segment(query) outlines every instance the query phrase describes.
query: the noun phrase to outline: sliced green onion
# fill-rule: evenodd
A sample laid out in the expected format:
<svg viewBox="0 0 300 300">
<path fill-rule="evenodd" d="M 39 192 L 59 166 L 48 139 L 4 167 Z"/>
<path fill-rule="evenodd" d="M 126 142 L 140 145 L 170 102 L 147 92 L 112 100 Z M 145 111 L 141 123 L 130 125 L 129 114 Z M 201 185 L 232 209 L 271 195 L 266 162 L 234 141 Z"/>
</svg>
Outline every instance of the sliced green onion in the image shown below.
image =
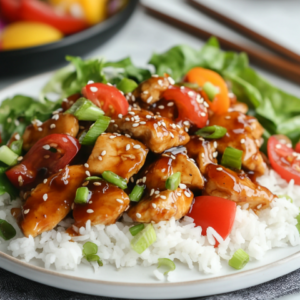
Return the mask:
<svg viewBox="0 0 300 300">
<path fill-rule="evenodd" d="M 214 86 L 211 82 L 207 81 L 209 82 L 205 82 L 205 83 L 202 88 L 203 88 L 204 91 L 208 97 L 210 101 L 214 101 L 213 100 L 215 97 L 219 92 L 219 91 L 218 87 Z"/>
<path fill-rule="evenodd" d="M 168 269 L 165 273 L 164 271 L 164 275 L 167 275 L 170 271 L 174 271 L 176 267 L 175 263 L 171 260 L 167 258 L 159 258 L 158 261 L 158 267 L 156 268 L 164 267 Z"/>
<path fill-rule="evenodd" d="M 103 178 L 96 176 L 91 176 L 89 177 L 88 177 L 84 180 L 87 181 L 100 180 Z"/>
<path fill-rule="evenodd" d="M 86 242 L 83 246 L 83 255 L 85 256 L 90 255 L 97 254 L 98 250 L 98 246 L 95 243 L 91 242 L 87 241 L 89 242 Z"/>
<path fill-rule="evenodd" d="M 222 165 L 229 168 L 241 170 L 242 160 L 243 151 L 231 147 L 227 147 L 224 152 L 222 157 L 221 164 Z"/>
<path fill-rule="evenodd" d="M 129 229 L 129 230 L 132 236 L 135 236 L 141 231 L 145 228 L 144 224 L 139 224 L 134 226 L 130 228 Z"/>
<path fill-rule="evenodd" d="M 81 187 L 77 189 L 75 198 L 74 202 L 78 204 L 86 204 L 88 201 L 89 191 L 87 187 Z"/>
<path fill-rule="evenodd" d="M 228 262 L 229 266 L 230 266 L 238 270 L 242 269 L 248 262 L 249 260 L 249 255 L 242 249 L 238 249 L 234 254 L 230 260 Z"/>
<path fill-rule="evenodd" d="M 13 141 L 10 146 L 10 149 L 19 156 L 21 155 L 22 151 L 23 141 L 21 140 L 16 140 L 18 141 Z"/>
<path fill-rule="evenodd" d="M 296 227 L 298 230 L 300 234 L 300 214 L 298 214 L 296 218 L 297 222 Z"/>
<path fill-rule="evenodd" d="M 86 259 L 88 259 L 86 260 L 90 262 L 95 261 L 97 262 L 99 266 L 103 266 L 103 263 L 98 255 L 94 254 L 89 255 L 85 256 Z"/>
<path fill-rule="evenodd" d="M 201 129 L 195 132 L 195 134 L 207 139 L 217 139 L 221 138 L 226 134 L 227 130 L 226 128 L 220 126 L 214 125 L 212 126 L 208 126 Z"/>
<path fill-rule="evenodd" d="M 134 81 L 130 79 L 126 78 L 124 78 L 115 86 L 124 93 L 129 93 L 136 89 L 138 86 L 138 84 Z"/>
<path fill-rule="evenodd" d="M 7 146 L 3 146 L 1 147 L 0 148 L 0 161 L 1 161 L 7 165 L 10 166 L 15 165 L 17 162 L 18 155 L 9 148 Z"/>
<path fill-rule="evenodd" d="M 94 124 L 92 125 L 87 133 L 81 136 L 79 140 L 82 145 L 94 145 L 98 137 L 108 128 L 111 118 L 110 118 L 106 116 L 100 116 Z"/>
<path fill-rule="evenodd" d="M 133 189 L 129 195 L 130 200 L 134 202 L 139 202 L 141 199 L 144 192 L 145 186 L 142 186 L 136 185 Z"/>
<path fill-rule="evenodd" d="M 64 113 L 69 114 L 73 114 L 78 120 L 87 121 L 96 121 L 100 116 L 104 115 L 104 112 L 92 102 L 82 97 L 82 98 L 79 99 Z"/>
<path fill-rule="evenodd" d="M 167 179 L 167 180 L 165 184 L 166 189 L 171 190 L 173 191 L 177 189 L 180 183 L 181 179 L 181 172 L 177 172 L 173 174 Z"/>
<path fill-rule="evenodd" d="M 140 254 L 144 252 L 148 247 L 156 241 L 156 234 L 154 228 L 152 224 L 148 224 L 145 228 L 136 235 L 131 241 L 131 246 L 133 250 Z"/>
<path fill-rule="evenodd" d="M 0 220 L 0 236 L 5 240 L 9 240 L 13 238 L 16 234 L 16 231 L 14 227 L 6 221 L 1 219 Z"/>
<path fill-rule="evenodd" d="M 127 184 L 126 179 L 125 179 L 110 171 L 104 171 L 102 174 L 103 179 L 104 179 L 110 183 L 111 183 L 121 188 L 121 189 L 125 189 L 127 188 Z"/>
<path fill-rule="evenodd" d="M 279 198 L 285 198 L 292 203 L 293 203 L 293 200 L 290 196 L 286 195 L 278 195 Z"/>
</svg>

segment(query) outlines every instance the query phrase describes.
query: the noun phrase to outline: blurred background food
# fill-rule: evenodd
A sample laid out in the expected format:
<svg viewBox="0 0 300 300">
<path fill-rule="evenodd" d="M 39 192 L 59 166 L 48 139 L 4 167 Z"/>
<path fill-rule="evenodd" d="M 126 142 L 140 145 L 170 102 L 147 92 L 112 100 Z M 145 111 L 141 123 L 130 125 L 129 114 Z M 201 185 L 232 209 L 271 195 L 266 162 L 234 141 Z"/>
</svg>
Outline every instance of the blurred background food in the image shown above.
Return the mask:
<svg viewBox="0 0 300 300">
<path fill-rule="evenodd" d="M 115 14 L 126 6 L 128 0 L 34 0 L 0 0 L 0 50 L 10 50 L 36 46 L 57 41 L 66 36 L 76 33 L 101 22 Z"/>
</svg>

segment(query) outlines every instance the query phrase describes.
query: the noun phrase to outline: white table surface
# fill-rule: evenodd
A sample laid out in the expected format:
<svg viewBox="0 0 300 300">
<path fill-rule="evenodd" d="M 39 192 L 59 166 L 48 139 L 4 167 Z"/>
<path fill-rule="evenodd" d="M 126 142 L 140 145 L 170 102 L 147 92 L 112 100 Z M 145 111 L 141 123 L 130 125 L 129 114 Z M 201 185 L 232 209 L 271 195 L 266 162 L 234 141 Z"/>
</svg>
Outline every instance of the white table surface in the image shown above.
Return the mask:
<svg viewBox="0 0 300 300">
<path fill-rule="evenodd" d="M 105 45 L 98 48 L 87 55 L 87 57 L 98 56 L 100 55 L 105 57 L 109 60 L 117 60 L 127 56 L 131 56 L 134 62 L 142 67 L 145 64 L 153 52 L 162 52 L 175 45 L 180 44 L 186 44 L 200 49 L 204 42 L 196 38 L 153 18 L 144 13 L 143 9 L 138 9 L 128 23 L 110 40 Z M 163 10 L 177 17 L 179 17 L 198 26 L 209 30 L 234 41 L 246 44 L 259 46 L 252 42 L 224 27 L 185 4 L 183 0 L 142 0 L 147 4 Z M 267 78 L 275 85 L 282 88 L 299 97 L 300 97 L 300 87 L 277 76 L 256 68 L 262 74 Z M 0 89 L 1 89 L 17 81 L 24 79 L 24 77 L 16 77 L 4 80 L 0 80 Z M 280 11 L 281 6 L 284 8 L 286 1 L 272 1 L 273 10 Z M 279 298 L 282 300 L 294 300 L 300 298 L 300 294 Z M 289 3 L 289 8 L 292 9 L 292 2 L 294 2 L 295 8 L 299 7 L 299 2 L 287 0 Z M 291 47 L 300 49 L 300 40 L 296 40 Z M 258 1 L 246 0 L 241 0 L 245 4 L 250 3 L 255 3 Z M 224 3 L 225 1 L 234 2 L 234 0 L 213 0 L 214 4 L 219 1 Z M 268 22 L 268 31 L 273 25 Z M 290 16 L 295 18 L 299 14 L 293 14 Z M 266 32 L 267 28 L 262 28 L 262 32 Z M 261 22 L 259 25 L 263 27 L 265 23 Z M 268 16 L 268 10 L 264 13 Z M 291 31 L 295 30 L 292 27 Z"/>
</svg>

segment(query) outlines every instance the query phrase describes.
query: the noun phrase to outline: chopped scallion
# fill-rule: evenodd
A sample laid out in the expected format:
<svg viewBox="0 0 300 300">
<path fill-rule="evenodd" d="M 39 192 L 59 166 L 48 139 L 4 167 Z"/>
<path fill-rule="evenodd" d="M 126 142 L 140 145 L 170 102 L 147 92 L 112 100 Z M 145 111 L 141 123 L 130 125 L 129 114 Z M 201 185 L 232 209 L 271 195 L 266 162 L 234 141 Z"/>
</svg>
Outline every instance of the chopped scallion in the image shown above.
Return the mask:
<svg viewBox="0 0 300 300">
<path fill-rule="evenodd" d="M 145 228 L 136 235 L 131 241 L 131 246 L 133 250 L 140 254 L 142 253 L 151 245 L 156 241 L 156 234 L 154 228 L 152 224 L 148 224 Z"/>
<path fill-rule="evenodd" d="M 298 230 L 300 234 L 300 214 L 298 214 L 296 218 L 297 222 L 296 227 Z"/>
<path fill-rule="evenodd" d="M 0 236 L 5 240 L 9 240 L 13 238 L 16 234 L 16 231 L 14 227 L 5 220 L 0 219 Z"/>
<path fill-rule="evenodd" d="M 103 178 L 96 176 L 91 176 L 89 177 L 88 177 L 84 180 L 87 181 L 100 180 Z"/>
<path fill-rule="evenodd" d="M 8 147 L 4 145 L 5 146 L 0 147 L 0 161 L 1 161 L 6 164 L 6 165 L 11 166 L 15 165 L 17 162 L 18 155 L 9 148 Z"/>
<path fill-rule="evenodd" d="M 82 97 L 82 98 L 79 99 L 64 113 L 69 114 L 73 114 L 78 120 L 87 121 L 96 121 L 100 116 L 104 115 L 104 112 L 92 102 Z"/>
<path fill-rule="evenodd" d="M 215 97 L 219 92 L 219 91 L 218 87 L 214 86 L 211 82 L 207 81 L 203 86 L 204 87 L 202 87 L 204 91 L 208 97 L 210 101 L 214 101 L 213 100 Z"/>
<path fill-rule="evenodd" d="M 98 246 L 94 243 L 90 242 L 86 242 L 83 246 L 83 255 L 86 259 L 86 260 L 90 262 L 95 261 L 100 265 L 98 266 L 103 266 L 103 264 L 100 258 L 97 254 L 98 250 Z"/>
<path fill-rule="evenodd" d="M 13 141 L 10 146 L 10 149 L 19 156 L 21 155 L 22 151 L 23 141 L 21 140 L 16 140 L 18 141 Z"/>
<path fill-rule="evenodd" d="M 90 146 L 94 145 L 98 137 L 106 130 L 109 125 L 110 121 L 111 118 L 110 118 L 106 116 L 100 116 L 97 120 L 88 131 L 87 133 L 81 136 L 79 140 L 82 145 L 90 145 Z"/>
<path fill-rule="evenodd" d="M 130 200 L 134 202 L 139 202 L 142 197 L 145 187 L 146 186 L 142 186 L 136 185 L 133 189 L 129 195 Z"/>
<path fill-rule="evenodd" d="M 78 204 L 86 204 L 88 201 L 89 191 L 87 187 L 81 187 L 77 189 L 75 198 L 74 202 Z"/>
<path fill-rule="evenodd" d="M 124 93 L 129 93 L 136 89 L 137 86 L 138 88 L 138 84 L 134 81 L 130 79 L 126 78 L 124 78 L 115 86 Z"/>
<path fill-rule="evenodd" d="M 103 179 L 104 179 L 108 182 L 113 184 L 121 188 L 122 189 L 126 189 L 127 187 L 127 183 L 125 179 L 110 171 L 104 171 L 102 174 Z"/>
<path fill-rule="evenodd" d="M 230 260 L 228 262 L 229 266 L 230 266 L 238 270 L 242 269 L 248 262 L 249 260 L 249 255 L 242 249 L 238 249 L 234 254 Z"/>
<path fill-rule="evenodd" d="M 132 236 L 135 236 L 141 231 L 145 228 L 144 224 L 139 224 L 134 226 L 130 228 L 129 229 L 129 230 Z"/>
<path fill-rule="evenodd" d="M 222 157 L 221 164 L 222 165 L 229 168 L 241 170 L 242 160 L 243 151 L 231 147 L 227 147 L 224 152 Z"/>
<path fill-rule="evenodd" d="M 217 139 L 221 138 L 225 135 L 227 131 L 226 128 L 220 126 L 214 125 L 212 126 L 208 126 L 201 129 L 197 131 L 196 132 L 195 134 L 204 138 L 209 139 Z"/>
<path fill-rule="evenodd" d="M 177 189 L 180 183 L 181 179 L 181 172 L 177 172 L 173 174 L 166 180 L 166 181 L 165 185 L 166 189 L 171 190 L 173 191 Z"/>
<path fill-rule="evenodd" d="M 94 254 L 90 254 L 92 255 L 88 255 L 84 257 L 86 258 L 88 262 L 96 261 L 97 262 L 99 266 L 103 266 L 103 263 L 98 255 Z"/>
<path fill-rule="evenodd" d="M 167 258 L 159 258 L 158 261 L 158 266 L 157 268 L 163 267 L 167 268 L 167 271 L 164 272 L 164 275 L 167 275 L 170 271 L 174 271 L 176 267 L 175 263 L 171 260 Z"/>
</svg>

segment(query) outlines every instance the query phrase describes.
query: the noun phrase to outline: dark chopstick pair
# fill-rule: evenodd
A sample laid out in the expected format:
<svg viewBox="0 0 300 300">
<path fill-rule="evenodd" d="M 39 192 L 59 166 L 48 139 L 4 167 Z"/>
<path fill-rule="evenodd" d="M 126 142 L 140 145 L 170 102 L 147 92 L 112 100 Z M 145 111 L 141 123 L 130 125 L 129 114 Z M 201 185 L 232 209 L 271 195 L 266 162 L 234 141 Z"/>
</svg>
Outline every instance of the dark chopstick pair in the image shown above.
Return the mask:
<svg viewBox="0 0 300 300">
<path fill-rule="evenodd" d="M 194 0 L 187 0 L 187 2 L 203 12 L 231 27 L 263 45 L 286 58 L 283 58 L 276 55 L 253 48 L 234 43 L 222 37 L 205 30 L 199 28 L 162 12 L 144 4 L 142 5 L 148 13 L 171 25 L 178 27 L 178 28 L 198 37 L 198 38 L 206 40 L 213 36 L 215 36 L 219 40 L 221 47 L 226 50 L 230 50 L 240 52 L 245 52 L 249 55 L 250 62 L 268 70 L 284 78 L 300 84 L 300 55 L 297 54 L 257 33 L 235 21 L 217 12 Z"/>
</svg>

